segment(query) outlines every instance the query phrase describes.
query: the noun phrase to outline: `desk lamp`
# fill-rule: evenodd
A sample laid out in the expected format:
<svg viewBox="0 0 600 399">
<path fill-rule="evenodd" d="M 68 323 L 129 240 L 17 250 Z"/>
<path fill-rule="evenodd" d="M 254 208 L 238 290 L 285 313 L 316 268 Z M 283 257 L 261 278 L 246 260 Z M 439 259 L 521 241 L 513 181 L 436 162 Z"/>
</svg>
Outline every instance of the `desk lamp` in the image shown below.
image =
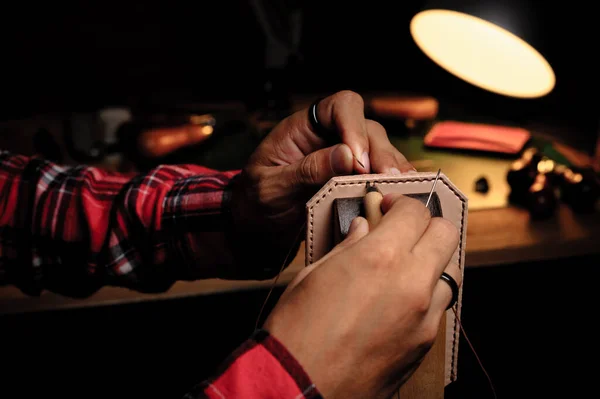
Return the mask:
<svg viewBox="0 0 600 399">
<path fill-rule="evenodd" d="M 453 75 L 471 84 L 488 91 L 509 97 L 520 98 L 538 98 L 550 93 L 554 87 L 556 79 L 553 69 L 543 55 L 526 40 L 526 33 L 532 30 L 521 29 L 517 34 L 508 29 L 517 18 L 496 23 L 507 15 L 505 10 L 501 11 L 496 7 L 486 7 L 485 2 L 457 1 L 428 2 L 428 7 L 415 15 L 410 22 L 410 33 L 419 48 L 434 62 Z"/>
<path fill-rule="evenodd" d="M 459 79 L 488 92 L 515 99 L 533 99 L 545 96 L 553 90 L 556 80 L 554 70 L 546 59 L 530 42 L 535 42 L 534 18 L 528 18 L 527 11 L 523 4 L 504 0 L 500 5 L 483 1 L 461 0 L 429 0 L 423 9 L 414 16 L 410 23 L 410 34 L 421 51 L 436 64 Z M 531 136 L 525 129 L 503 129 L 498 126 L 444 126 L 444 133 L 439 125 L 426 139 L 426 144 L 437 147 L 478 150 L 515 155 L 521 151 Z M 517 23 L 525 20 L 527 25 Z"/>
<path fill-rule="evenodd" d="M 410 20 L 410 34 L 421 51 L 436 64 L 459 79 L 486 91 L 510 98 L 523 99 L 536 99 L 547 95 L 554 89 L 556 81 L 555 73 L 547 60 L 533 45 L 539 38 L 535 36 L 535 17 L 525 2 L 492 2 L 465 0 L 432 0 Z M 524 146 L 529 142 L 530 136 L 528 130 L 501 126 L 463 124 L 452 122 L 444 129 L 434 127 L 425 138 L 425 144 L 434 147 L 501 152 L 516 155 L 521 152 L 525 158 L 532 152 L 523 153 Z M 554 209 L 554 189 L 550 186 L 549 169 L 540 170 L 540 164 L 533 164 L 531 170 L 524 168 L 527 160 L 521 159 L 512 165 L 508 173 L 508 181 L 513 193 L 520 191 L 528 208 L 533 211 L 543 204 L 542 217 L 550 216 Z M 570 205 L 577 209 L 592 210 L 598 194 L 596 190 L 586 190 L 594 194 L 573 196 Z M 588 187 L 589 181 L 578 175 L 577 186 Z M 526 176 L 522 183 L 515 186 L 513 175 Z M 562 154 L 550 149 L 560 159 Z M 515 166 L 522 165 L 516 170 L 512 170 Z M 520 20 L 528 23 L 519 25 Z M 570 187 L 575 183 L 568 181 Z"/>
</svg>

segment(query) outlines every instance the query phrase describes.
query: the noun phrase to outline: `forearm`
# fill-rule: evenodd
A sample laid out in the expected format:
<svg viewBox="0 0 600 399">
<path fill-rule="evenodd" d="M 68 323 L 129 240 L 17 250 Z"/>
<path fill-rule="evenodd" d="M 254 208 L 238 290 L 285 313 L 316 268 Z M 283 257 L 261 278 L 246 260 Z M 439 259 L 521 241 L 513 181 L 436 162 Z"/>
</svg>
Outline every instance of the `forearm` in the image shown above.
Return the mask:
<svg viewBox="0 0 600 399">
<path fill-rule="evenodd" d="M 291 398 L 304 399 L 321 399 L 320 393 L 302 367 L 280 342 L 264 330 L 259 330 L 225 360 L 217 374 L 212 378 L 200 384 L 185 395 L 183 399 L 198 399 L 203 398 L 220 399 L 224 398 L 269 399 Z"/>
<path fill-rule="evenodd" d="M 104 285 L 122 286 L 141 291 L 165 291 L 175 281 L 231 275 L 235 264 L 230 248 L 231 219 L 228 211 L 231 181 L 238 171 L 220 172 L 192 165 L 162 166 L 138 176 L 110 173 L 94 167 L 62 167 L 43 160 L 2 153 L 0 157 L 0 285 L 13 284 L 29 294 L 35 295 L 46 289 L 72 296 L 87 296 Z"/>
</svg>

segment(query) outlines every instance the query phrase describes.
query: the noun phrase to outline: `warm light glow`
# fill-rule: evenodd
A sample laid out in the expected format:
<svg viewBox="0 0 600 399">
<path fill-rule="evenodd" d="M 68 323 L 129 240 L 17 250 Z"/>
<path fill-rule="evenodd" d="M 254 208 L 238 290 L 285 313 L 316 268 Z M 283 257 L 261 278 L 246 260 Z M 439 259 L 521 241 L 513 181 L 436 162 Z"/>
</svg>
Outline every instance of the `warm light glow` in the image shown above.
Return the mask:
<svg viewBox="0 0 600 399">
<path fill-rule="evenodd" d="M 567 169 L 564 173 L 564 175 L 565 179 L 573 183 L 579 183 L 583 180 L 583 176 L 579 173 L 576 173 L 569 169 Z"/>
<path fill-rule="evenodd" d="M 540 97 L 549 93 L 554 87 L 556 79 L 552 68 L 542 55 L 525 41 L 504 29 L 485 20 L 466 14 L 453 11 L 437 9 L 420 12 L 412 20 L 410 26 L 411 35 L 421 50 L 436 63 L 454 75 L 480 88 L 511 97 L 528 98 Z"/>
<path fill-rule="evenodd" d="M 544 174 L 552 172 L 554 170 L 555 164 L 553 160 L 545 158 L 539 162 L 537 166 L 538 172 Z"/>
<path fill-rule="evenodd" d="M 519 160 L 514 161 L 511 166 L 511 169 L 516 171 L 521 169 L 525 166 L 525 162 L 523 160 L 519 159 Z"/>
<path fill-rule="evenodd" d="M 546 183 L 546 175 L 542 174 L 538 174 L 540 175 L 537 175 L 535 180 L 531 187 L 530 188 L 530 192 L 539 192 L 543 190 Z M 544 201 L 543 197 L 542 199 L 541 197 L 540 201 Z"/>
<path fill-rule="evenodd" d="M 189 117 L 190 123 L 197 125 L 213 125 L 215 124 L 215 120 L 213 116 L 209 114 L 204 114 L 206 115 L 192 115 Z"/>
<path fill-rule="evenodd" d="M 528 162 L 532 160 L 534 155 L 539 151 L 534 147 L 529 147 L 531 148 L 528 148 L 523 152 L 522 159 Z"/>
</svg>

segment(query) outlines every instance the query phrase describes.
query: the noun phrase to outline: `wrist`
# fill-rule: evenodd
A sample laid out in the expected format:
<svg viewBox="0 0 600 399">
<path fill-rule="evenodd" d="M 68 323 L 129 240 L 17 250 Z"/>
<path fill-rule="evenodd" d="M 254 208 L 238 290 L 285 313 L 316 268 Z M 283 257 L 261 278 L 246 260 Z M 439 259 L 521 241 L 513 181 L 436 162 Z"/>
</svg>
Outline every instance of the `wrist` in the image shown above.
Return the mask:
<svg viewBox="0 0 600 399">
<path fill-rule="evenodd" d="M 303 394 L 302 399 L 322 399 L 322 396 L 314 382 L 308 374 L 303 366 L 298 360 L 280 340 L 265 329 L 259 329 L 254 334 L 253 338 L 257 340 L 271 355 L 294 381 L 296 385 Z"/>
<path fill-rule="evenodd" d="M 244 170 L 232 180 L 230 187 L 231 197 L 229 203 L 230 223 L 229 227 L 228 242 L 235 260 L 236 265 L 234 273 L 231 277 L 238 279 L 253 279 L 262 280 L 274 278 L 283 268 L 288 266 L 294 258 L 299 248 L 301 240 L 297 239 L 299 232 L 295 224 L 289 224 L 278 223 L 277 218 L 269 217 L 269 206 L 261 206 L 257 186 L 247 172 Z"/>
<path fill-rule="evenodd" d="M 210 388 L 206 383 L 202 385 L 206 391 L 219 392 L 224 396 L 236 396 L 252 399 L 298 398 L 309 399 L 322 399 L 321 395 L 300 364 L 281 342 L 264 330 L 257 330 L 248 340 L 234 351 L 221 367 L 224 371 L 218 376 L 211 379 Z"/>
</svg>

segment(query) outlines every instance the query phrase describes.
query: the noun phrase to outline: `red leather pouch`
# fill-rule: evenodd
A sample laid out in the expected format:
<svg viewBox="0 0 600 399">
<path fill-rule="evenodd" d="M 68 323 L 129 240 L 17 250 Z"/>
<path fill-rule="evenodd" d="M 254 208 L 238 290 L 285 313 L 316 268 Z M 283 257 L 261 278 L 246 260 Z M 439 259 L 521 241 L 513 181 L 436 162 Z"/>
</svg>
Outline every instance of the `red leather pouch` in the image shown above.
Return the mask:
<svg viewBox="0 0 600 399">
<path fill-rule="evenodd" d="M 516 155 L 520 153 L 531 138 L 531 133 L 527 130 L 522 128 L 487 124 L 470 123 L 455 121 L 441 121 L 433 125 L 429 132 L 424 136 L 424 145 L 431 148 L 436 148 L 462 150 L 466 150 Z"/>
</svg>

